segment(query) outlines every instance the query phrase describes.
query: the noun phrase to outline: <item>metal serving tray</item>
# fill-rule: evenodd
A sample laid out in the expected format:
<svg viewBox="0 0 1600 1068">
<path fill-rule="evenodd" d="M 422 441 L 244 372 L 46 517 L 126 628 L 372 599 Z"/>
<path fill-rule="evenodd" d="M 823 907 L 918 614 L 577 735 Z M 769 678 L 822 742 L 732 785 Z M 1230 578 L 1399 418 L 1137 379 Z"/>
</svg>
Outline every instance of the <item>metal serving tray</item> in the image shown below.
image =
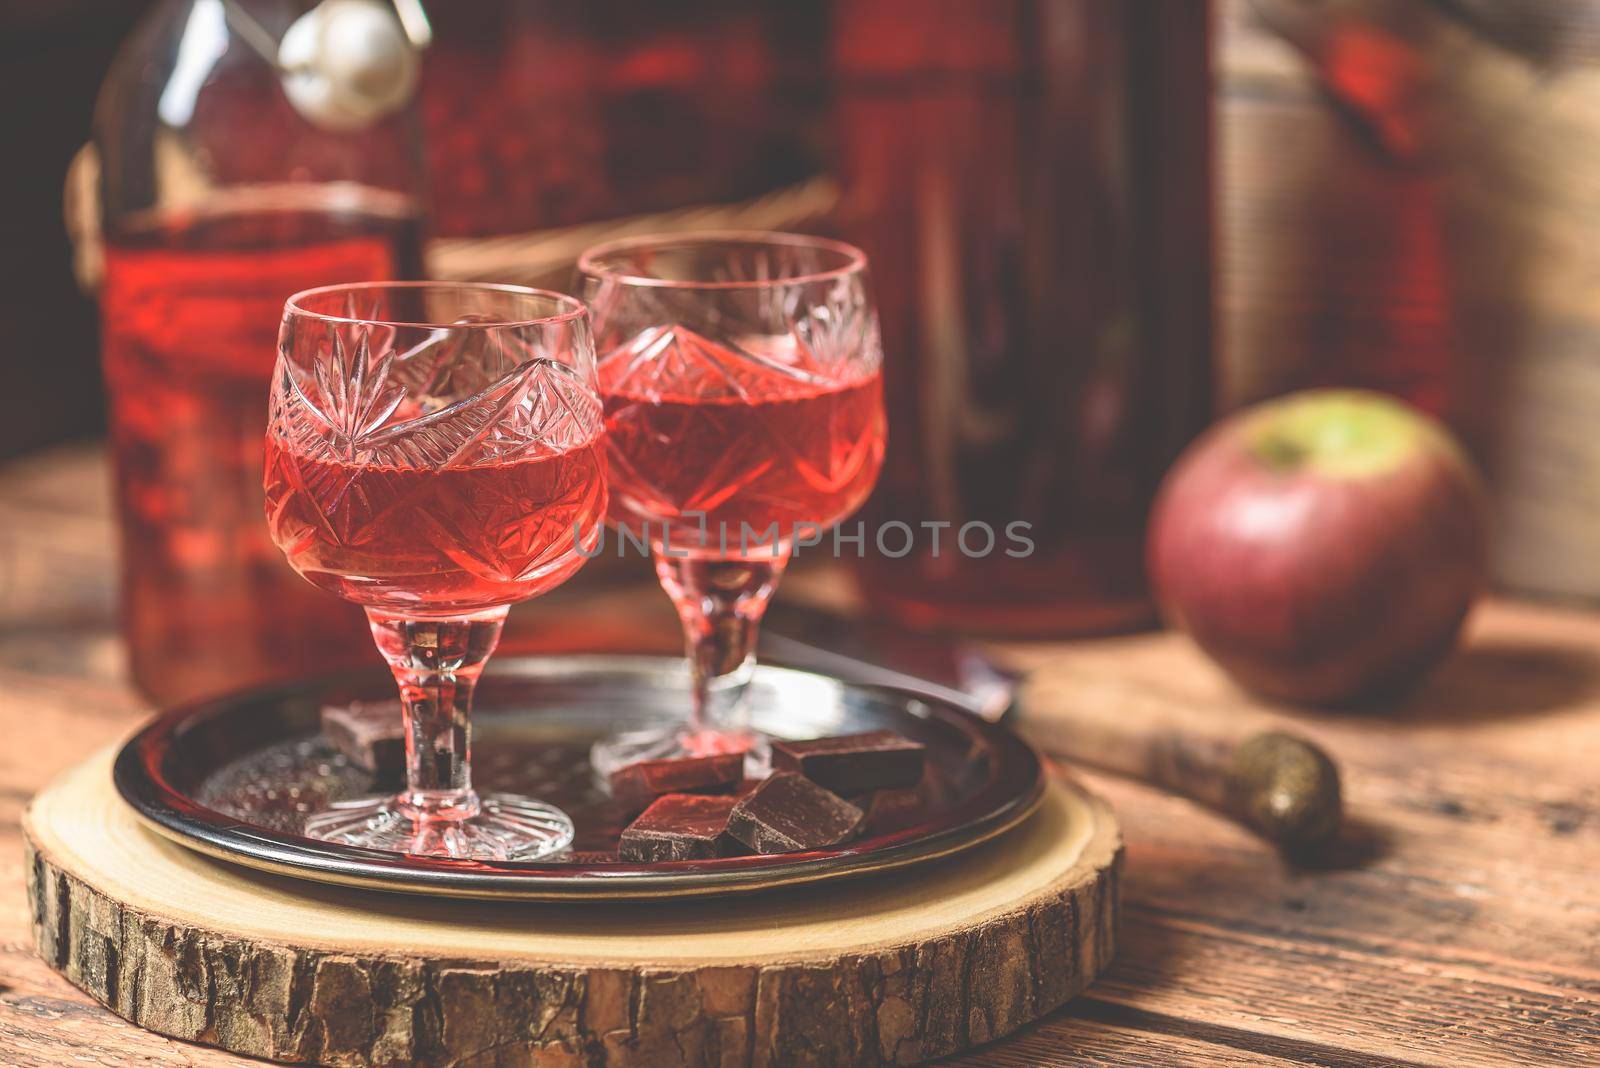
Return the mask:
<svg viewBox="0 0 1600 1068">
<path fill-rule="evenodd" d="M 391 891 L 463 897 L 574 901 L 727 894 L 867 874 L 949 855 L 1000 834 L 1027 817 L 1041 797 L 1045 777 L 1037 754 L 1012 733 L 939 696 L 780 666 L 758 667 L 748 695 L 755 726 L 773 735 L 799 738 L 888 728 L 927 744 L 929 770 L 923 804 L 868 824 L 863 836 L 843 847 L 800 853 L 640 864 L 619 861 L 615 847 L 625 816 L 594 784 L 586 756 L 591 742 L 604 735 L 682 719 L 687 710 L 687 673 L 682 659 L 609 655 L 548 657 L 508 656 L 492 661 L 478 688 L 474 716 L 474 781 L 481 789 L 523 792 L 558 804 L 573 816 L 578 832 L 570 852 L 528 864 L 452 860 L 348 847 L 307 838 L 298 833 L 306 815 L 331 802 L 386 789 L 326 742 L 318 729 L 323 704 L 393 697 L 393 683 L 386 672 L 342 676 L 232 696 L 157 716 L 125 745 L 115 764 L 116 788 L 149 826 L 181 844 L 227 861 L 309 880 Z"/>
</svg>

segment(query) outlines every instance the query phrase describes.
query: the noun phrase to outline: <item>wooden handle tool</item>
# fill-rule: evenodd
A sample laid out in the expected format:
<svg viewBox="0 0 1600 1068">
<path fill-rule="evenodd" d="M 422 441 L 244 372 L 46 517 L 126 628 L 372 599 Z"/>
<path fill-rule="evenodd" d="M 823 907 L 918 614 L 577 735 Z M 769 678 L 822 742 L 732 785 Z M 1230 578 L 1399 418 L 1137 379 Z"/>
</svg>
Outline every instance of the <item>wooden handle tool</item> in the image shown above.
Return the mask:
<svg viewBox="0 0 1600 1068">
<path fill-rule="evenodd" d="M 1161 695 L 1158 688 L 1105 681 L 1056 666 L 1041 666 L 1026 677 L 1020 692 L 1018 728 L 1045 751 L 1070 761 L 1149 783 L 1228 815 L 1286 850 L 1294 851 L 1329 840 L 1341 826 L 1342 802 L 1338 769 L 1316 743 L 1281 728 L 1275 719 L 1256 711 L 1195 709 Z"/>
</svg>

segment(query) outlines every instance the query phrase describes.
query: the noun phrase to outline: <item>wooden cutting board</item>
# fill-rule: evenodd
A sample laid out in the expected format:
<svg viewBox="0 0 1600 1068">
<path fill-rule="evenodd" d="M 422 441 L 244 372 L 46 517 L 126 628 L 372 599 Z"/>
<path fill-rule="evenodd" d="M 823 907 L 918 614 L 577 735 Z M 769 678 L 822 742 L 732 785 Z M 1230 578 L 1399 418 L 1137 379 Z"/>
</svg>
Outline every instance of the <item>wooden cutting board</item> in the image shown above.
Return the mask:
<svg viewBox="0 0 1600 1068">
<path fill-rule="evenodd" d="M 1054 780 L 1039 811 L 1018 829 L 959 856 L 884 876 L 711 901 L 562 906 L 421 898 L 318 885 L 241 869 L 191 852 L 145 829 L 113 791 L 109 749 L 68 772 L 36 797 L 24 815 L 27 873 L 37 948 L 68 979 L 125 1018 L 157 1032 L 259 1057 L 318 1064 L 765 1065 L 905 1064 L 945 1055 L 997 1038 L 1049 1012 L 1089 984 L 1111 959 L 1117 910 L 1121 835 L 1108 806 L 1066 780 Z"/>
</svg>

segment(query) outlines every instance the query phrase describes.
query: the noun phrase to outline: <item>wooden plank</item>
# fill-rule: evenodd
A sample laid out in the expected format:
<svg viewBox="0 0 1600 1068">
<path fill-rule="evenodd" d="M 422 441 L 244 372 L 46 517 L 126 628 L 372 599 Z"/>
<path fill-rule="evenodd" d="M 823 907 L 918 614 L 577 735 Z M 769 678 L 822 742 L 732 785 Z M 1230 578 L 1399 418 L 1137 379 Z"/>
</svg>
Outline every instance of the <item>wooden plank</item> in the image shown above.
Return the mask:
<svg viewBox="0 0 1600 1068">
<path fill-rule="evenodd" d="M 1236 1068 L 1282 1064 L 1288 1045 L 1271 1054 L 1236 1047 L 1235 1041 L 1255 1042 L 1257 1037 L 1129 1009 L 1085 995 L 1073 1003 L 1073 1010 L 976 1054 L 940 1063 L 985 1068 L 1055 1068 L 1061 1066 L 1103 1065 L 1109 1068 Z M 1341 1050 L 1323 1050 L 1325 1064 L 1349 1056 Z"/>
</svg>

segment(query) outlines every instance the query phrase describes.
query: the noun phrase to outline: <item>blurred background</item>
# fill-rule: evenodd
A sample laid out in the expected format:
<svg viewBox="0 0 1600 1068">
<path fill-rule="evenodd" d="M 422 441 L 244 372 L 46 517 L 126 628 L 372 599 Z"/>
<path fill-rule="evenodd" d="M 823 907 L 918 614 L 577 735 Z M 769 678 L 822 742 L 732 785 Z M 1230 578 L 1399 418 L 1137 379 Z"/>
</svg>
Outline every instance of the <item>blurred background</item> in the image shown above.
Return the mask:
<svg viewBox="0 0 1600 1068">
<path fill-rule="evenodd" d="M 124 612 L 145 686 L 176 662 L 219 657 L 230 682 L 253 672 L 208 638 L 244 624 L 192 611 L 197 602 L 304 599 L 259 528 L 259 430 L 279 292 L 357 269 L 566 286 L 581 248 L 616 234 L 711 227 L 815 230 L 860 243 L 872 256 L 884 321 L 892 450 L 869 517 L 1033 522 L 1042 551 L 1023 562 L 871 557 L 857 569 L 870 601 L 906 623 L 1028 633 L 1100 633 L 1150 622 L 1140 563 L 1145 508 L 1170 459 L 1219 411 L 1310 385 L 1357 385 L 1394 393 L 1446 420 L 1474 452 L 1493 486 L 1497 584 L 1521 592 L 1591 599 L 1600 594 L 1600 557 L 1588 550 L 1600 510 L 1596 288 L 1600 277 L 1600 2 L 1463 0 L 695 0 L 691 2 L 482 0 L 425 3 L 433 26 L 414 93 L 370 126 L 333 129 L 305 122 L 249 42 L 252 32 L 278 39 L 312 4 L 280 0 L 0 2 L 7 137 L 0 297 L 14 344 L 0 456 L 35 460 L 52 446 L 106 437 L 104 348 L 124 560 Z M 250 289 L 252 327 L 217 343 L 218 315 L 228 284 Z M 256 660 L 279 658 L 280 618 L 254 639 Z M 239 206 L 266 187 L 297 191 L 286 204 Z M 348 242 L 377 234 L 382 261 Z M 200 286 L 214 299 L 198 312 L 186 302 Z M 107 479 L 89 460 L 77 477 Z"/>
</svg>

